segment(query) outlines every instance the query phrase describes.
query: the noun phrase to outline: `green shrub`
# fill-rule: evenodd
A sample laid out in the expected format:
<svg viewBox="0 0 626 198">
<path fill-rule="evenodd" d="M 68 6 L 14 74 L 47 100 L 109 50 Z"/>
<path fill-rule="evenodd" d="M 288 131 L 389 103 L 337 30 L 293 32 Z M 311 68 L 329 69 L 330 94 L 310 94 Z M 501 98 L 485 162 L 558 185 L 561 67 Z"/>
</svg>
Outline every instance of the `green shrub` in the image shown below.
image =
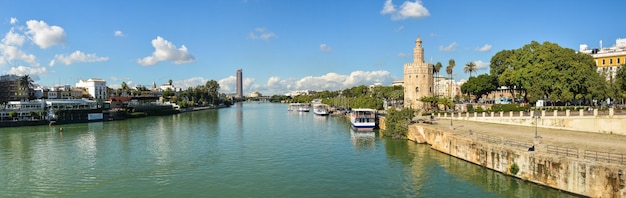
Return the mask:
<svg viewBox="0 0 626 198">
<path fill-rule="evenodd" d="M 520 111 L 524 111 L 530 108 L 530 106 L 521 106 L 518 104 L 495 104 L 491 107 L 494 112 L 498 112 L 503 111 L 503 112 L 516 111 L 514 112 Z"/>
<path fill-rule="evenodd" d="M 512 175 L 516 175 L 519 171 L 519 167 L 516 163 L 512 163 L 509 169 L 509 170 Z"/>
<path fill-rule="evenodd" d="M 475 111 L 473 105 L 472 104 L 468 104 L 466 105 L 467 111 L 468 112 L 474 112 Z"/>
</svg>

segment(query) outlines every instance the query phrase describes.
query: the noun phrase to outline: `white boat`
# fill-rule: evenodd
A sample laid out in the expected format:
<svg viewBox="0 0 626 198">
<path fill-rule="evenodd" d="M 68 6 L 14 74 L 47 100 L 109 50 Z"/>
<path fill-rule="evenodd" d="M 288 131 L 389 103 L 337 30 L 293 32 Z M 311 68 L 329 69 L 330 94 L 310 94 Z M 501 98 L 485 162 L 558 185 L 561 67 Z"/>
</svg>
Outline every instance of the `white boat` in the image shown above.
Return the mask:
<svg viewBox="0 0 626 198">
<path fill-rule="evenodd" d="M 325 104 L 313 104 L 313 111 L 315 114 L 316 115 L 324 116 L 329 115 L 329 106 Z"/>
<path fill-rule="evenodd" d="M 310 111 L 309 106 L 308 104 L 302 103 L 290 103 L 288 107 L 288 111 L 306 112 L 308 112 Z"/>
<path fill-rule="evenodd" d="M 373 109 L 359 108 L 357 109 L 352 109 L 351 113 L 350 114 L 350 120 L 352 128 L 353 128 L 357 131 L 373 131 L 374 128 L 376 124 L 376 111 Z"/>
</svg>

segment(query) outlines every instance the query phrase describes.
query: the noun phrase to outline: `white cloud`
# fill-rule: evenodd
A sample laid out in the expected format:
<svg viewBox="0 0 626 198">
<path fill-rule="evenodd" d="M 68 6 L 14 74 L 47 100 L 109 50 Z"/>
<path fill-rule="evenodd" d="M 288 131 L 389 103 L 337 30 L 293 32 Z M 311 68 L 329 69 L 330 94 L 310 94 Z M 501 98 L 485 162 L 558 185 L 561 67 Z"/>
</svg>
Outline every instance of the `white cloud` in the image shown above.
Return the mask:
<svg viewBox="0 0 626 198">
<path fill-rule="evenodd" d="M 106 61 L 110 58 L 106 57 L 99 57 L 95 54 L 86 54 L 80 51 L 76 51 L 74 52 L 68 56 L 62 55 L 57 55 L 56 54 L 55 59 L 65 64 L 65 65 L 69 65 L 73 63 L 80 62 L 99 62 Z M 50 62 L 50 66 L 54 66 L 54 62 Z"/>
<path fill-rule="evenodd" d="M 348 75 L 344 75 L 335 73 L 330 73 L 320 76 L 309 76 L 298 79 L 288 78 L 290 79 L 282 79 L 276 76 L 270 77 L 265 85 L 260 86 L 256 86 L 259 92 L 265 95 L 283 94 L 294 91 L 303 90 L 340 90 L 360 85 L 371 85 L 375 83 L 380 83 L 390 85 L 396 78 L 392 76 L 390 72 L 386 71 L 354 71 Z M 232 80 L 234 83 L 234 76 Z M 251 87 L 255 87 L 253 84 Z M 253 91 L 258 91 L 256 90 L 250 90 Z"/>
<path fill-rule="evenodd" d="M 114 36 L 118 37 L 122 37 L 125 36 L 122 31 L 118 30 L 117 29 L 114 33 Z"/>
<path fill-rule="evenodd" d="M 321 51 L 325 51 L 328 52 L 332 50 L 327 44 L 324 43 L 320 45 L 320 49 Z"/>
<path fill-rule="evenodd" d="M 217 81 L 220 86 L 220 91 L 224 93 L 235 93 L 236 91 L 236 77 L 234 76 L 230 76 L 228 77 Z M 254 78 L 245 78 L 241 81 L 243 81 L 242 88 L 245 94 L 249 93 L 247 92 L 257 91 L 260 86 L 258 85 L 253 84 L 255 80 Z"/>
<path fill-rule="evenodd" d="M 0 51 L 2 54 L 2 56 L 0 56 L 0 64 L 12 63 L 13 60 L 21 60 L 27 63 L 32 66 L 38 66 L 40 65 L 37 61 L 35 56 L 31 54 L 27 54 L 16 47 L 14 46 L 6 45 L 4 46 L 0 45 Z"/>
<path fill-rule="evenodd" d="M 481 60 L 476 60 L 478 61 L 473 61 L 476 66 L 476 69 L 479 70 L 489 69 L 489 67 L 490 63 L 488 62 L 484 62 Z"/>
<path fill-rule="evenodd" d="M 272 32 L 268 32 L 265 28 L 256 28 L 254 32 L 250 32 L 248 36 L 249 39 L 256 40 L 262 40 L 267 41 L 273 38 L 278 38 L 278 36 Z"/>
<path fill-rule="evenodd" d="M 491 50 L 492 46 L 488 44 L 485 44 L 484 46 L 476 48 L 476 51 L 485 52 L 487 52 Z"/>
<path fill-rule="evenodd" d="M 13 28 L 12 27 L 11 29 L 5 36 L 2 40 L 2 42 L 4 45 L 8 45 L 21 46 L 23 45 L 25 38 L 26 37 L 22 35 L 14 32 Z"/>
<path fill-rule="evenodd" d="M 10 24 L 12 24 L 12 25 L 17 23 L 18 22 L 17 18 L 11 17 L 10 20 Z"/>
<path fill-rule="evenodd" d="M 25 33 L 30 36 L 34 43 L 38 45 L 40 48 L 45 49 L 54 45 L 61 44 L 65 42 L 66 36 L 64 31 L 62 27 L 56 26 L 50 26 L 42 21 L 30 20 L 26 22 L 26 23 L 29 30 Z"/>
<path fill-rule="evenodd" d="M 452 42 L 450 45 L 443 47 L 445 46 L 440 46 L 439 49 L 440 51 L 447 52 L 452 52 L 456 49 L 457 45 L 457 43 L 456 42 Z"/>
<path fill-rule="evenodd" d="M 152 40 L 152 45 L 155 49 L 151 56 L 148 56 L 137 60 L 137 63 L 143 66 L 150 66 L 162 61 L 173 61 L 174 64 L 179 64 L 188 63 L 194 61 L 195 59 L 187 50 L 187 48 L 183 45 L 177 50 L 175 45 L 159 36 L 156 39 Z"/>
<path fill-rule="evenodd" d="M 264 95 L 284 94 L 289 92 L 301 90 L 340 90 L 361 85 L 371 85 L 375 83 L 381 83 L 385 85 L 389 85 L 398 78 L 392 76 L 390 72 L 381 70 L 382 71 L 354 71 L 348 75 L 344 75 L 335 73 L 330 73 L 320 76 L 309 76 L 298 79 L 291 78 L 283 79 L 277 76 L 273 76 L 268 79 L 266 83 L 258 84 L 254 78 L 244 78 L 242 87 L 245 95 L 257 90 Z M 236 76 L 230 76 L 216 81 L 220 86 L 220 92 L 225 93 L 236 93 Z M 201 77 L 195 77 L 187 79 L 173 82 L 176 86 L 184 90 L 189 87 L 194 87 L 200 85 L 204 85 L 209 79 Z"/>
<path fill-rule="evenodd" d="M 17 67 L 11 67 L 8 73 L 11 74 L 22 76 L 25 75 L 33 75 L 47 73 L 47 68 L 45 67 L 31 67 L 19 66 Z M 33 80 L 35 80 L 34 77 Z"/>
<path fill-rule="evenodd" d="M 384 15 L 385 14 L 390 14 L 395 12 L 396 10 L 395 5 L 393 5 L 392 0 L 386 0 L 383 8 L 380 13 Z"/>
<path fill-rule="evenodd" d="M 429 11 L 424 7 L 421 1 L 417 0 L 414 2 L 406 1 L 399 7 L 399 11 L 393 4 L 391 0 L 387 0 L 385 3 L 383 8 L 380 13 L 384 15 L 386 14 L 390 14 L 392 20 L 401 20 L 409 18 L 421 18 L 430 15 Z"/>
</svg>

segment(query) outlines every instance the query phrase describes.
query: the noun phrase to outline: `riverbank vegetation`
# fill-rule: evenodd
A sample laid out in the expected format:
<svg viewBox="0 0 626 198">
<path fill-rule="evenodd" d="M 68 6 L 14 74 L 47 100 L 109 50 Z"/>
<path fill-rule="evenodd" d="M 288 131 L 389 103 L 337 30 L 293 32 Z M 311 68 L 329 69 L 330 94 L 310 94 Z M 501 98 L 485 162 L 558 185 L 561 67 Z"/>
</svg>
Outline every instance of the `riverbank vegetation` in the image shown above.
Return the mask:
<svg viewBox="0 0 626 198">
<path fill-rule="evenodd" d="M 404 108 L 397 110 L 394 108 L 390 108 L 387 112 L 385 119 L 385 124 L 386 128 L 382 131 L 382 135 L 396 139 L 407 139 L 408 126 L 411 122 L 412 119 L 415 115 L 416 111 L 410 108 Z"/>
</svg>

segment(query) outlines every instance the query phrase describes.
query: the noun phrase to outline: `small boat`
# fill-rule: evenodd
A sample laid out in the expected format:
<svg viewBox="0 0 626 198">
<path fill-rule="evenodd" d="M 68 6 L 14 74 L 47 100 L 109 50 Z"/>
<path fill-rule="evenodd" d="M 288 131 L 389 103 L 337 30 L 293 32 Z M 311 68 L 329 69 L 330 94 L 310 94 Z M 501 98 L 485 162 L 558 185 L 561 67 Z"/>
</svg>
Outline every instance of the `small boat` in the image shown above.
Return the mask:
<svg viewBox="0 0 626 198">
<path fill-rule="evenodd" d="M 324 104 L 313 104 L 313 111 L 315 115 L 325 116 L 329 115 L 329 109 L 330 109 L 328 105 Z"/>
<path fill-rule="evenodd" d="M 350 114 L 350 120 L 352 128 L 356 130 L 357 131 L 371 131 L 375 128 L 376 122 L 376 112 L 374 109 L 358 108 L 356 109 L 352 109 L 351 113 Z"/>
<path fill-rule="evenodd" d="M 288 107 L 288 111 L 306 112 L 309 112 L 310 110 L 308 104 L 302 103 L 290 103 Z"/>
</svg>

